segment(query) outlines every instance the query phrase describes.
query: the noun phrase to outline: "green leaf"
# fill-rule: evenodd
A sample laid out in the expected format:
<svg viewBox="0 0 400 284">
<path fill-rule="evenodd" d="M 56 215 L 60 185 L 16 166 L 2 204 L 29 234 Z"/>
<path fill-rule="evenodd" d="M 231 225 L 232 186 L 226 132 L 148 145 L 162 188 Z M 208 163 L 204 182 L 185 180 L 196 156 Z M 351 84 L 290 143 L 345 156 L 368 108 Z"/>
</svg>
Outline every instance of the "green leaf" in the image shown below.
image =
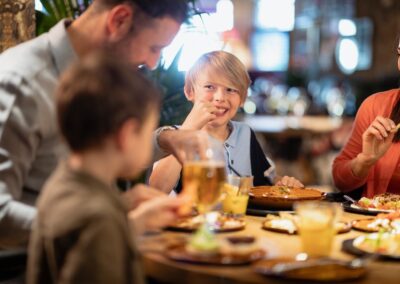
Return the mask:
<svg viewBox="0 0 400 284">
<path fill-rule="evenodd" d="M 60 20 L 64 18 L 68 17 L 67 12 L 67 8 L 64 3 L 63 0 L 54 0 L 55 5 L 58 12 L 60 18 L 58 19 Z"/>
<path fill-rule="evenodd" d="M 58 22 L 52 15 L 49 15 L 37 10 L 35 11 L 36 19 L 36 35 L 39 35 L 46 32 Z"/>
<path fill-rule="evenodd" d="M 46 11 L 47 14 L 54 17 L 55 19 L 56 17 L 55 12 L 53 8 L 52 1 L 50 0 L 51 1 L 44 0 L 39 1 L 41 2 L 43 6 Z"/>
</svg>

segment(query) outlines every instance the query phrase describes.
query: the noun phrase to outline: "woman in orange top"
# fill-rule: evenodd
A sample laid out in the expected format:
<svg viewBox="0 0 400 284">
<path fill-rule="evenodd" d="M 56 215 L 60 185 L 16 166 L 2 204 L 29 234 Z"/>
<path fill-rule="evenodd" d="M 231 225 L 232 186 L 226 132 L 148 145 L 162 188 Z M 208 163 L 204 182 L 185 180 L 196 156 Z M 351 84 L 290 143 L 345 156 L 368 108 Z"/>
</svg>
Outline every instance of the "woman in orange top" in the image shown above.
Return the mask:
<svg viewBox="0 0 400 284">
<path fill-rule="evenodd" d="M 351 136 L 341 152 L 334 160 L 332 173 L 336 187 L 343 192 L 349 192 L 359 188 L 363 189 L 362 195 L 370 198 L 377 194 L 388 192 L 400 194 L 400 142 L 400 131 L 397 131 L 396 124 L 400 123 L 400 88 L 387 91 L 375 94 L 369 97 L 363 102 L 358 111 L 355 119 Z M 400 72 L 400 41 L 397 50 L 399 56 L 398 61 L 398 68 Z"/>
</svg>

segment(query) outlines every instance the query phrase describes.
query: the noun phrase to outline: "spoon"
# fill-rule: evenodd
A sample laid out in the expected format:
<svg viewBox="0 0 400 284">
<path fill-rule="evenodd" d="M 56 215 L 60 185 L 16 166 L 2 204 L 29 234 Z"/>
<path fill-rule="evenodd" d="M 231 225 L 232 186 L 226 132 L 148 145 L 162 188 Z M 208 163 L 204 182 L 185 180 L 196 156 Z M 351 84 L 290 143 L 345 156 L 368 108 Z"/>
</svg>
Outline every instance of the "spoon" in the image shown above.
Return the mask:
<svg viewBox="0 0 400 284">
<path fill-rule="evenodd" d="M 347 195 L 343 195 L 344 198 L 349 201 L 355 204 L 357 204 L 357 201 L 355 200 L 351 197 Z"/>
</svg>

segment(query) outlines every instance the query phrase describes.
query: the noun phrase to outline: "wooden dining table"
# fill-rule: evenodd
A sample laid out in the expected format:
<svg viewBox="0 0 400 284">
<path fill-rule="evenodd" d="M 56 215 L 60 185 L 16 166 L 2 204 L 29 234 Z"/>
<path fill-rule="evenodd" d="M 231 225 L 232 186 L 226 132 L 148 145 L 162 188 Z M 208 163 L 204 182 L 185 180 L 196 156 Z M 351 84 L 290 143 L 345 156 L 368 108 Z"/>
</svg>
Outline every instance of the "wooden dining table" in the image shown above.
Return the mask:
<svg viewBox="0 0 400 284">
<path fill-rule="evenodd" d="M 248 283 L 299 283 L 300 281 L 291 281 L 262 275 L 256 272 L 254 268 L 254 264 L 234 266 L 224 265 L 207 265 L 193 264 L 171 260 L 165 256 L 166 247 L 168 243 L 178 238 L 185 238 L 189 236 L 189 233 L 164 231 L 163 232 L 147 236 L 142 238 L 139 245 L 142 251 L 144 271 L 148 277 L 162 283 L 203 283 L 216 284 L 227 283 L 231 284 Z M 299 236 L 269 231 L 262 229 L 262 222 L 266 217 L 245 216 L 246 225 L 245 229 L 240 231 L 227 233 L 219 233 L 217 236 L 221 238 L 229 236 L 253 236 L 259 238 L 261 244 L 266 253 L 265 259 L 283 258 L 287 257 L 292 258 L 301 252 L 301 245 Z M 400 261 L 392 260 L 384 260 L 378 259 L 368 264 L 366 276 L 350 283 L 379 283 L 383 284 L 396 283 L 400 283 Z M 352 230 L 350 232 L 336 235 L 333 250 L 331 256 L 338 259 L 349 260 L 355 257 L 355 256 L 342 251 L 342 241 L 354 238 L 368 233 Z M 371 218 L 371 216 L 362 215 L 344 212 L 341 219 L 350 222 L 358 219 Z"/>
</svg>

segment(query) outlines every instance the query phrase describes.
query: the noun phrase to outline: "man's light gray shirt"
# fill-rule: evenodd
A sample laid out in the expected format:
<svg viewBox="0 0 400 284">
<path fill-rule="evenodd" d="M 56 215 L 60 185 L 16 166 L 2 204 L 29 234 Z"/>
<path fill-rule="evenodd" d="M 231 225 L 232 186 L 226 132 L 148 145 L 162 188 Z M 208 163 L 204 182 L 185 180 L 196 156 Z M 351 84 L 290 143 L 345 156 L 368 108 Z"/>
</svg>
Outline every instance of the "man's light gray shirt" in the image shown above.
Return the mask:
<svg viewBox="0 0 400 284">
<path fill-rule="evenodd" d="M 45 181 L 56 166 L 58 159 L 66 152 L 58 134 L 54 93 L 60 75 L 77 57 L 69 40 L 66 30 L 67 21 L 61 21 L 47 33 L 35 39 L 19 45 L 4 52 L 0 56 L 0 233 L 0 247 L 26 242 L 36 211 L 33 206 L 39 191 Z"/>
</svg>

